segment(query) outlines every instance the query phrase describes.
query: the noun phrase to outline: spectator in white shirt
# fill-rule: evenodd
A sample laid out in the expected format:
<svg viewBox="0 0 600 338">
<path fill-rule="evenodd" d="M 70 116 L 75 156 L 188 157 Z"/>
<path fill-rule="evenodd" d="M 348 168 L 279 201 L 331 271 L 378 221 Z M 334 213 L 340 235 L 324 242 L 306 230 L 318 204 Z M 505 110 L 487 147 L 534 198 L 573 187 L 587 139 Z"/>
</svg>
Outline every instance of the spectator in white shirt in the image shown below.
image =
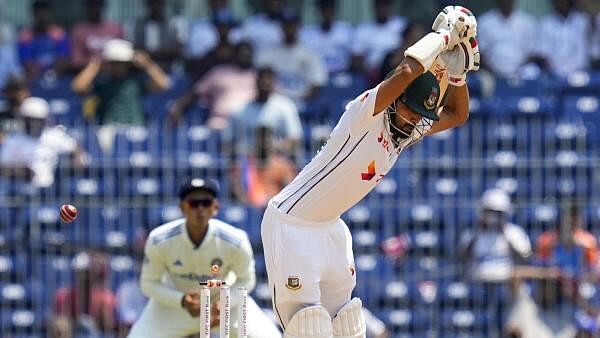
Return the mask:
<svg viewBox="0 0 600 338">
<path fill-rule="evenodd" d="M 532 254 L 530 241 L 526 233 L 520 226 L 510 223 L 508 220 L 512 211 L 512 205 L 507 193 L 498 189 L 491 189 L 484 192 L 481 198 L 479 208 L 479 218 L 478 223 L 474 231 L 468 230 L 462 234 L 460 244 L 461 261 L 468 264 L 468 274 L 473 280 L 491 282 L 504 282 L 510 279 L 514 266 L 520 263 L 524 263 Z"/>
<path fill-rule="evenodd" d="M 375 17 L 375 21 L 365 22 L 357 26 L 354 36 L 354 42 L 352 45 L 352 52 L 354 56 L 353 65 L 356 69 L 362 69 L 364 65 L 367 70 L 378 70 L 382 62 L 385 55 L 390 51 L 398 47 L 401 43 L 400 38 L 403 30 L 406 24 L 406 18 L 391 15 L 393 6 L 391 0 L 374 0 Z"/>
<path fill-rule="evenodd" d="M 8 135 L 4 140 L 0 149 L 0 166 L 3 175 L 24 178 L 32 181 L 33 185 L 39 187 L 48 187 L 54 183 L 54 171 L 57 166 L 60 154 L 71 154 L 75 165 L 82 166 L 87 162 L 86 155 L 73 138 L 67 134 L 63 126 L 48 126 L 49 105 L 44 99 L 36 97 L 29 97 L 24 100 L 19 109 L 20 116 L 23 120 L 23 131 L 16 131 Z"/>
<path fill-rule="evenodd" d="M 293 101 L 287 97 L 275 92 L 276 76 L 274 71 L 270 68 L 262 68 L 257 71 L 257 79 L 256 83 L 257 91 L 256 98 L 241 110 L 233 115 L 225 136 L 233 146 L 237 155 L 247 155 L 255 149 L 256 131 L 261 127 L 268 127 L 272 132 L 274 143 L 278 145 L 280 150 L 289 157 L 295 157 L 303 132 L 297 108 Z"/>
<path fill-rule="evenodd" d="M 324 60 L 330 74 L 347 70 L 350 65 L 350 58 L 351 54 L 350 49 L 352 42 L 353 29 L 349 23 L 335 19 L 335 12 L 336 0 L 318 0 L 321 17 L 321 23 L 304 26 L 300 32 L 300 41 L 307 46 L 318 52 Z"/>
<path fill-rule="evenodd" d="M 280 46 L 283 41 L 283 33 L 280 26 L 280 21 L 284 7 L 284 0 L 265 0 L 265 13 L 258 13 L 246 19 L 239 32 L 238 39 L 249 41 L 253 44 L 255 51 L 259 53 L 264 50 L 275 47 Z"/>
<path fill-rule="evenodd" d="M 209 0 L 210 13 L 210 17 L 197 20 L 190 25 L 189 36 L 187 43 L 187 49 L 186 53 L 188 58 L 200 58 L 204 56 L 218 44 L 219 40 L 219 33 L 216 26 L 216 22 L 220 12 L 230 12 L 228 0 Z M 232 31 L 229 37 L 231 40 Z"/>
<path fill-rule="evenodd" d="M 328 75 L 326 67 L 320 55 L 315 52 L 298 41 L 298 35 L 300 20 L 298 13 L 288 8 L 284 13 L 282 19 L 282 29 L 284 33 L 284 44 L 280 47 L 267 50 L 258 55 L 257 64 L 260 66 L 267 66 L 273 68 L 277 75 L 279 82 L 279 92 L 295 100 L 297 104 L 302 104 L 307 100 L 313 98 L 318 93 L 319 89 L 327 83 L 328 79 Z"/>
<path fill-rule="evenodd" d="M 490 10 L 482 15 L 478 20 L 478 40 L 482 56 L 482 66 L 488 69 L 496 75 L 502 77 L 511 77 L 518 73 L 520 68 L 528 62 L 529 58 L 533 55 L 536 37 L 536 21 L 534 17 L 519 9 L 514 8 L 514 4 L 515 0 L 497 0 L 497 7 Z M 543 40 L 543 37 L 539 36 L 537 37 Z"/>
<path fill-rule="evenodd" d="M 576 10 L 574 4 L 574 0 L 552 0 L 554 12 L 542 18 L 538 35 L 536 40 L 530 43 L 536 46 L 538 55 L 545 60 L 550 72 L 561 77 L 565 77 L 573 72 L 588 69 L 590 60 L 590 18 L 585 14 Z"/>
<path fill-rule="evenodd" d="M 141 49 L 147 51 L 151 58 L 156 61 L 164 69 L 169 70 L 172 62 L 181 57 L 183 52 L 183 47 L 187 38 L 187 23 L 180 17 L 175 16 L 171 17 L 166 17 L 166 0 L 146 0 L 145 4 L 147 11 L 146 16 L 141 18 L 133 23 L 129 23 L 125 27 L 126 36 L 128 40 L 133 42 L 136 49 Z"/>
</svg>

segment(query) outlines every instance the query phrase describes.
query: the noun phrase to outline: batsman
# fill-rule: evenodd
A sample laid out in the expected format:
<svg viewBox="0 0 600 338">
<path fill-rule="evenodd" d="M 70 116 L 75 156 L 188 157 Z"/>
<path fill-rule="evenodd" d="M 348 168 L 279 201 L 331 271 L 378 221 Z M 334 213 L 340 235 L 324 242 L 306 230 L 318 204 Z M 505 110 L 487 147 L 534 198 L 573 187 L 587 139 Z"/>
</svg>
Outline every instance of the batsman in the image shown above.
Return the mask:
<svg viewBox="0 0 600 338">
<path fill-rule="evenodd" d="M 465 74 L 479 69 L 479 52 L 476 39 L 477 20 L 468 9 L 460 6 L 448 6 L 439 13 L 432 26 L 432 31 L 406 50 L 403 62 L 383 81 L 375 87 L 364 92 L 349 103 L 328 141 L 292 182 L 270 201 L 262 220 L 261 231 L 274 311 L 287 338 L 314 337 L 365 337 L 365 322 L 360 298 L 350 299 L 356 280 L 351 234 L 340 216 L 361 200 L 377 185 L 393 166 L 402 151 L 425 137 L 465 123 L 469 113 L 469 96 Z"/>
</svg>

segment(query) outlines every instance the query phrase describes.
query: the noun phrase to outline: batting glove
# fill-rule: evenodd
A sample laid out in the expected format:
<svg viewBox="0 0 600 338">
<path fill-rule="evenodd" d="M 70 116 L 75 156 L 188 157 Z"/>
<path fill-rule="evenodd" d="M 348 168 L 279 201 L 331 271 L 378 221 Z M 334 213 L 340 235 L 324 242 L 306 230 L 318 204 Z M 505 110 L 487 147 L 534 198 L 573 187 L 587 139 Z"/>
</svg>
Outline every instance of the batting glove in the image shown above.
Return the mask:
<svg viewBox="0 0 600 338">
<path fill-rule="evenodd" d="M 477 31 L 477 24 L 476 19 L 472 12 L 466 8 L 461 6 L 447 6 L 437 16 L 432 25 L 432 30 L 444 36 L 446 43 L 446 50 L 452 50 L 461 41 L 468 41 L 471 37 L 475 38 Z"/>
<path fill-rule="evenodd" d="M 475 38 L 471 38 L 469 42 L 460 41 L 456 48 L 450 51 L 447 51 L 441 54 L 439 58 L 446 65 L 447 69 L 449 84 L 455 86 L 461 86 L 466 84 L 466 74 L 470 71 L 475 71 L 479 70 L 480 64 L 480 55 L 477 41 Z"/>
</svg>

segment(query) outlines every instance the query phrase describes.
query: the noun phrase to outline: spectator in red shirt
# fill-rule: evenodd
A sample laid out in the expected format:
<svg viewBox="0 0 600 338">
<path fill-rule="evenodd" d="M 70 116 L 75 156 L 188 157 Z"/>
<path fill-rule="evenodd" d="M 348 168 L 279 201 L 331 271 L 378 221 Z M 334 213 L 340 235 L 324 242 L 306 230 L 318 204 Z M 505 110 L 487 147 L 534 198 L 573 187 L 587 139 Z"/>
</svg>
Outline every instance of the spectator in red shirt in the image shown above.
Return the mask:
<svg viewBox="0 0 600 338">
<path fill-rule="evenodd" d="M 584 229 L 584 224 L 578 208 L 572 205 L 566 212 L 558 229 L 549 230 L 541 234 L 537 241 L 537 255 L 540 261 L 546 265 L 557 266 L 566 273 L 574 277 L 583 277 L 582 274 L 597 270 L 599 261 L 599 252 L 598 243 L 594 235 Z"/>
<path fill-rule="evenodd" d="M 297 173 L 297 170 L 293 162 L 289 160 L 287 156 L 275 147 L 273 140 L 273 130 L 267 126 L 259 126 L 256 130 L 256 142 L 253 153 L 242 155 L 237 163 L 232 166 L 230 179 L 233 187 L 233 195 L 239 200 L 258 208 L 265 207 L 268 201 L 292 181 Z"/>
<path fill-rule="evenodd" d="M 102 16 L 105 0 L 87 0 L 86 7 L 86 11 L 87 21 L 79 23 L 73 28 L 72 35 L 72 45 L 71 58 L 72 64 L 76 69 L 81 69 L 87 65 L 92 56 L 97 56 L 101 55 L 104 44 L 111 39 L 123 38 L 123 29 L 119 24 L 103 20 Z"/>
<path fill-rule="evenodd" d="M 110 332 L 115 329 L 116 297 L 107 286 L 109 274 L 109 264 L 108 259 L 105 255 L 95 252 L 81 252 L 73 260 L 73 267 L 75 275 L 75 286 L 58 289 L 54 295 L 54 307 L 55 321 L 69 319 L 73 323 L 73 327 L 84 327 L 90 332 L 98 331 L 103 332 Z"/>
<path fill-rule="evenodd" d="M 18 40 L 18 52 L 21 62 L 24 66 L 28 77 L 31 79 L 39 76 L 42 72 L 53 69 L 60 73 L 64 72 L 68 67 L 69 47 L 69 41 L 67 33 L 62 27 L 52 23 L 50 2 L 44 0 L 35 0 L 32 5 L 33 23 L 33 27 L 24 29 L 20 32 Z"/>
</svg>

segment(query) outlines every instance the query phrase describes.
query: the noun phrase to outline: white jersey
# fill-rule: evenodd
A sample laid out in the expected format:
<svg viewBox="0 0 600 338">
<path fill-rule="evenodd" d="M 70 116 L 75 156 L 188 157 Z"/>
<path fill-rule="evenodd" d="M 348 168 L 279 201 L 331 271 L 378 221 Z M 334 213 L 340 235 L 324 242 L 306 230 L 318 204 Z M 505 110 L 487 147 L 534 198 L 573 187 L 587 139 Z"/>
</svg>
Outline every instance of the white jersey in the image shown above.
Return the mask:
<svg viewBox="0 0 600 338">
<path fill-rule="evenodd" d="M 190 239 L 185 224 L 185 219 L 179 219 L 160 226 L 151 231 L 146 243 L 144 262 L 142 268 L 140 280 L 142 291 L 147 297 L 170 307 L 181 308 L 181 300 L 185 292 L 200 288 L 199 282 L 211 279 L 218 279 L 225 280 L 231 289 L 231 303 L 233 308 L 238 297 L 234 294 L 239 286 L 244 286 L 250 291 L 255 287 L 255 271 L 253 253 L 247 234 L 242 230 L 215 219 L 210 219 L 206 237 L 197 248 Z M 216 265 L 220 267 L 218 274 L 211 274 L 211 265 Z M 215 289 L 211 298 L 214 302 L 219 289 Z"/>
<path fill-rule="evenodd" d="M 374 108 L 379 86 L 361 94 L 348 104 L 345 111 L 326 144 L 292 182 L 272 199 L 281 211 L 305 220 L 316 221 L 326 221 L 335 219 L 358 202 L 371 191 L 393 166 L 400 152 L 411 144 L 404 144 L 395 149 L 385 125 L 383 112 L 374 116 Z"/>
</svg>

